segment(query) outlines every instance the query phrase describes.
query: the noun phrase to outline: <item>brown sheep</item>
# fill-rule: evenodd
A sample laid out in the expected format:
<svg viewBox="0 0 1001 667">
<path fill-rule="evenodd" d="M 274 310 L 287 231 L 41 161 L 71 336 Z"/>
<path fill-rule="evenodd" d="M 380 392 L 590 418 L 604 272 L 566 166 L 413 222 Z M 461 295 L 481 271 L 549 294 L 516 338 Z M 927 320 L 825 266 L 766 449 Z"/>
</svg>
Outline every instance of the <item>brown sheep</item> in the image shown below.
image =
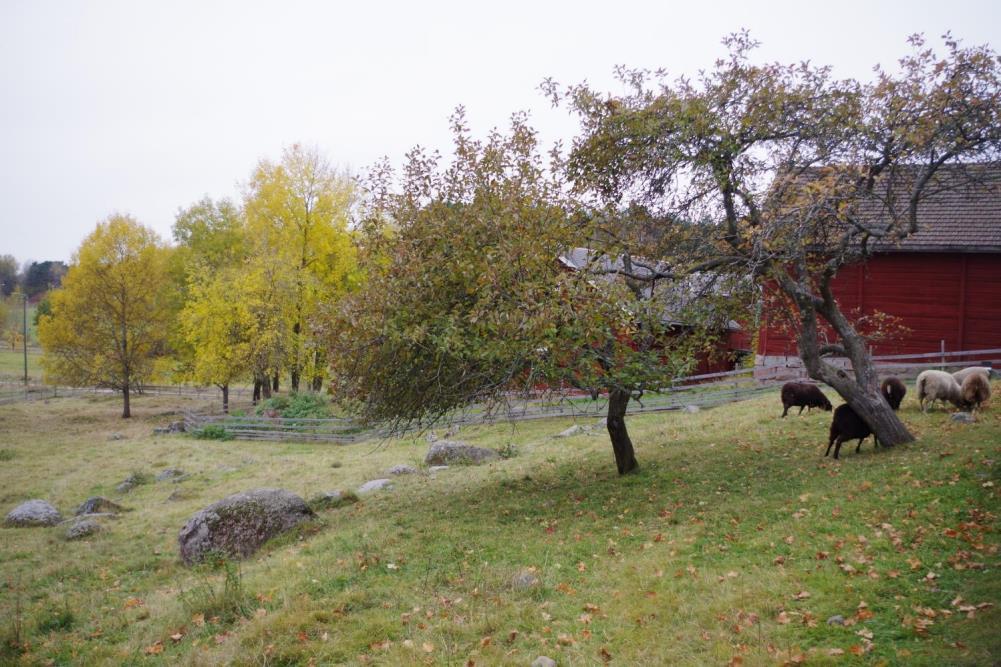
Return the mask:
<svg viewBox="0 0 1001 667">
<path fill-rule="evenodd" d="M 800 410 L 798 414 L 802 414 L 804 407 L 811 409 L 815 407 L 821 408 L 826 411 L 831 411 L 832 405 L 818 386 L 808 383 L 790 382 L 783 385 L 781 392 L 781 398 L 784 408 L 782 418 L 786 416 L 789 408 L 798 406 Z"/>
<path fill-rule="evenodd" d="M 898 410 L 906 393 L 906 387 L 902 381 L 895 377 L 888 377 L 881 383 L 881 391 L 890 406 L 894 411 Z"/>
<path fill-rule="evenodd" d="M 963 382 L 961 389 L 963 401 L 970 406 L 974 410 L 979 409 L 982 403 L 986 402 L 990 397 L 991 393 L 990 384 L 982 374 L 976 373 L 967 376 Z"/>
</svg>

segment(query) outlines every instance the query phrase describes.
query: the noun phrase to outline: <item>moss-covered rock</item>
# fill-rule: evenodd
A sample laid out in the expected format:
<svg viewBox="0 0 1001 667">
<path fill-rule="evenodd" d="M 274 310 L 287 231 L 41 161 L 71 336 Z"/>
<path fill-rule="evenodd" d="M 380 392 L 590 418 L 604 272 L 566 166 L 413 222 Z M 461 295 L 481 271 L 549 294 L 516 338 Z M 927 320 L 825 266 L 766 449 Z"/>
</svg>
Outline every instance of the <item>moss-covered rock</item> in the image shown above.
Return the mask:
<svg viewBox="0 0 1001 667">
<path fill-rule="evenodd" d="M 181 559 L 187 564 L 198 562 L 210 554 L 219 554 L 229 557 L 244 558 L 254 553 L 267 541 L 316 516 L 301 497 L 282 489 L 261 488 L 232 495 L 207 507 L 190 517 L 180 532 L 178 539 Z"/>
</svg>

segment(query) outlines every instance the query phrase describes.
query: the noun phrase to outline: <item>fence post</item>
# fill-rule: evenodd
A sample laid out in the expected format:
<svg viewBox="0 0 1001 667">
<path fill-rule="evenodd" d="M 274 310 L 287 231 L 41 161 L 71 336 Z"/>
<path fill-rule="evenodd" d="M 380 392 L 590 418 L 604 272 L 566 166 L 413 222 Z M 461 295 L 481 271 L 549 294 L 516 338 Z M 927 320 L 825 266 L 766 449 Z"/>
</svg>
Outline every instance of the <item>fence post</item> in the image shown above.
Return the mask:
<svg viewBox="0 0 1001 667">
<path fill-rule="evenodd" d="M 941 361 L 941 365 L 940 370 L 944 371 L 945 369 L 946 358 L 945 357 L 945 343 L 944 339 L 941 339 L 940 342 Z"/>
</svg>

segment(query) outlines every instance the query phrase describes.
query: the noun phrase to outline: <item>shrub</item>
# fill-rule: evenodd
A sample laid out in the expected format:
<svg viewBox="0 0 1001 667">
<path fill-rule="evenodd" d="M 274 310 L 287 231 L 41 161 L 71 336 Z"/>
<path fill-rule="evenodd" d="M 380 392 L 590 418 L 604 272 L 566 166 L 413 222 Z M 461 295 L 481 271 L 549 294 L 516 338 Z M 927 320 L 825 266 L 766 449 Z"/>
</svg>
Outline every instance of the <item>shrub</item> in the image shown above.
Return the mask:
<svg viewBox="0 0 1001 667">
<path fill-rule="evenodd" d="M 303 393 L 274 397 L 263 402 L 257 409 L 257 414 L 265 414 L 269 412 L 276 412 L 284 418 L 319 419 L 328 418 L 332 416 L 330 405 L 323 395 L 316 393 Z"/>
<path fill-rule="evenodd" d="M 496 450 L 498 454 L 502 459 L 509 459 L 513 458 L 518 455 L 518 449 L 514 443 L 509 442 Z"/>
<path fill-rule="evenodd" d="M 2 449 L 0 452 L 0 461 L 9 461 L 15 458 L 15 451 L 8 449 Z"/>
<path fill-rule="evenodd" d="M 198 439 L 219 440 L 230 440 L 234 437 L 226 429 L 223 425 L 215 424 L 210 424 L 198 429 L 192 431 L 193 436 Z"/>
</svg>

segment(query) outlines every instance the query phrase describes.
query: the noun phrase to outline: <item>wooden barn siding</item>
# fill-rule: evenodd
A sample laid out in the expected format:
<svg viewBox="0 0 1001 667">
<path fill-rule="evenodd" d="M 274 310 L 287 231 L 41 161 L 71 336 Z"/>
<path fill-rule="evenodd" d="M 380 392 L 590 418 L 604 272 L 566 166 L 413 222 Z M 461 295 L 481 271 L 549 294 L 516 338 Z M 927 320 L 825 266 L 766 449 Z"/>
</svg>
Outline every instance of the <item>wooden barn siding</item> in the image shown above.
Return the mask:
<svg viewBox="0 0 1001 667">
<path fill-rule="evenodd" d="M 859 307 L 864 314 L 879 310 L 899 317 L 911 331 L 897 340 L 879 342 L 873 347 L 876 354 L 920 353 L 938 350 L 943 339 L 948 350 L 979 349 L 1001 347 L 1001 256 L 985 254 L 903 253 L 875 256 L 866 265 L 845 267 L 834 280 L 834 291 L 845 313 Z M 770 326 L 759 339 L 758 354 L 795 356 L 797 351 L 795 340 Z"/>
</svg>

